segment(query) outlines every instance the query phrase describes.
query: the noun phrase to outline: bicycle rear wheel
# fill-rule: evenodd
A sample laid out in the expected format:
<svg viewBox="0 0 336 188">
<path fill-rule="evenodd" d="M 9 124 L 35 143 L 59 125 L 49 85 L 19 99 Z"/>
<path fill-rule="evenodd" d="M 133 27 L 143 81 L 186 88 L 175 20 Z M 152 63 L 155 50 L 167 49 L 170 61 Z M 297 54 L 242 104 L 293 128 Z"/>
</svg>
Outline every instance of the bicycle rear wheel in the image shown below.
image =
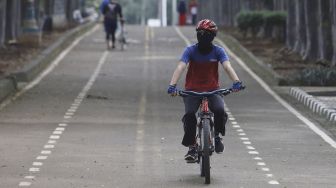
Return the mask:
<svg viewBox="0 0 336 188">
<path fill-rule="evenodd" d="M 202 126 L 200 138 L 201 138 L 202 150 L 202 156 L 200 162 L 201 172 L 201 176 L 203 177 L 204 175 L 205 179 L 205 184 L 210 184 L 210 120 L 208 119 L 203 119 L 202 122 Z"/>
</svg>

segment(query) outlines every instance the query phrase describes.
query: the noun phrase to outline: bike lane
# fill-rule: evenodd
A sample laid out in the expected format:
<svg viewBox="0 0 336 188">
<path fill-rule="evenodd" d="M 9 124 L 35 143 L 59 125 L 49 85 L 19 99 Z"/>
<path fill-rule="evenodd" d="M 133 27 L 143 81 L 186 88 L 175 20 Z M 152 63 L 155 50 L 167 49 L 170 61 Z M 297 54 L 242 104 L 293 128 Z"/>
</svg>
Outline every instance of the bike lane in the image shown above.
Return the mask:
<svg viewBox="0 0 336 188">
<path fill-rule="evenodd" d="M 2 109 L 0 113 L 1 124 L 0 139 L 1 160 L 0 177 L 1 187 L 7 187 L 30 186 L 35 179 L 40 173 L 45 161 L 52 153 L 56 145 L 57 141 L 49 138 L 58 126 L 65 118 L 66 109 L 73 101 L 83 85 L 90 76 L 96 64 L 85 64 L 88 66 L 78 67 L 80 61 L 76 61 L 76 57 L 88 54 L 88 52 L 83 53 L 80 47 L 85 43 L 86 37 L 91 35 L 98 28 L 93 28 L 88 33 L 78 38 L 53 61 L 47 69 L 31 82 L 24 84 L 19 92 L 11 99 L 2 104 Z M 101 53 L 91 51 L 89 56 L 86 57 L 89 62 L 95 62 L 100 58 Z"/>
<path fill-rule="evenodd" d="M 230 52 L 231 61 L 241 80 L 246 84 L 247 88 L 236 96 L 232 95 L 224 98 L 232 114 L 230 121 L 231 133 L 236 134 L 246 148 L 246 154 L 249 155 L 256 168 L 256 174 L 259 173 L 265 176 L 270 185 L 279 185 L 285 187 L 334 187 L 335 183 L 335 143 L 324 130 L 303 116 L 279 97 L 259 78 L 244 67 L 244 63 L 240 59 Z M 185 36 L 192 36 L 193 30 L 191 28 L 182 29 Z M 227 77 L 221 81 L 224 86 L 230 86 L 231 83 Z M 217 45 L 226 46 L 222 41 L 216 40 Z M 195 36 L 188 39 L 195 41 Z"/>
</svg>

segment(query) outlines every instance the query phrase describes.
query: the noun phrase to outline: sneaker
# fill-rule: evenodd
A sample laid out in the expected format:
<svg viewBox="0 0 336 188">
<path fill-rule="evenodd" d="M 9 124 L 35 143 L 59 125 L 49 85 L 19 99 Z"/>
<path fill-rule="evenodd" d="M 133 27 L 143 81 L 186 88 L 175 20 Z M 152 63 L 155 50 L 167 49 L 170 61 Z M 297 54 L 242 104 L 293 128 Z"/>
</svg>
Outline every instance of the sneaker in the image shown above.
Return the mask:
<svg viewBox="0 0 336 188">
<path fill-rule="evenodd" d="M 189 163 L 193 163 L 197 162 L 197 154 L 196 147 L 192 146 L 193 147 L 189 147 L 189 149 L 187 153 L 184 157 L 188 164 Z"/>
<path fill-rule="evenodd" d="M 222 137 L 221 139 L 218 135 L 216 138 L 215 136 L 215 152 L 218 153 L 222 153 L 224 150 L 224 144 L 222 142 Z"/>
</svg>

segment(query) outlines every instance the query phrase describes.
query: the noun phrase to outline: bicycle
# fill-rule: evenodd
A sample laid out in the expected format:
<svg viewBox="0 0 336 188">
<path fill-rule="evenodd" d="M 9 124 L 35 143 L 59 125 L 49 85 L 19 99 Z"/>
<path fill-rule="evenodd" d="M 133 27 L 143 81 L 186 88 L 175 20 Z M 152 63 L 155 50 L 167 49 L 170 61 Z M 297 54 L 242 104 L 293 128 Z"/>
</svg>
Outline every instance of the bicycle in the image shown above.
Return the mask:
<svg viewBox="0 0 336 188">
<path fill-rule="evenodd" d="M 199 110 L 197 123 L 196 140 L 197 145 L 196 149 L 198 154 L 198 160 L 196 161 L 200 166 L 200 171 L 201 177 L 205 177 L 205 184 L 210 184 L 210 157 L 214 151 L 215 147 L 214 146 L 214 140 L 215 136 L 214 129 L 214 114 L 209 110 L 208 101 L 208 97 L 212 95 L 217 94 L 227 95 L 233 92 L 233 89 L 220 89 L 209 92 L 205 92 L 183 91 L 179 91 L 178 94 L 180 96 L 193 96 L 202 97 L 202 101 Z"/>
</svg>

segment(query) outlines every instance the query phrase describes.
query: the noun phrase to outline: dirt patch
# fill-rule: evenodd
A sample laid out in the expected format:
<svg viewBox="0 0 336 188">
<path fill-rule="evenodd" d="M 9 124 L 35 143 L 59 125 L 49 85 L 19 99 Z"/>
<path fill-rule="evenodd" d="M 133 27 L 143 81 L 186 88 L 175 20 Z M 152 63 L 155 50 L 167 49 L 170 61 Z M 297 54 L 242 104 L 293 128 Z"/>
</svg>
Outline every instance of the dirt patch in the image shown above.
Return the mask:
<svg viewBox="0 0 336 188">
<path fill-rule="evenodd" d="M 4 48 L 0 48 L 0 78 L 8 75 L 19 70 L 27 64 L 29 63 L 35 58 L 45 49 L 49 47 L 53 43 L 63 34 L 68 30 L 59 30 L 51 33 L 45 34 L 43 34 L 41 42 L 39 46 L 24 45 L 24 44 L 17 43 L 9 44 Z"/>
<path fill-rule="evenodd" d="M 284 43 L 278 41 L 274 39 L 268 39 L 248 37 L 244 37 L 237 29 L 233 28 L 222 28 L 224 33 L 232 36 L 236 39 L 246 48 L 250 51 L 257 57 L 261 60 L 268 66 L 270 67 L 281 76 L 286 78 L 289 77 L 293 77 L 297 74 L 305 69 L 310 68 L 318 68 L 322 66 L 317 63 L 303 60 L 300 55 L 287 49 Z"/>
</svg>

